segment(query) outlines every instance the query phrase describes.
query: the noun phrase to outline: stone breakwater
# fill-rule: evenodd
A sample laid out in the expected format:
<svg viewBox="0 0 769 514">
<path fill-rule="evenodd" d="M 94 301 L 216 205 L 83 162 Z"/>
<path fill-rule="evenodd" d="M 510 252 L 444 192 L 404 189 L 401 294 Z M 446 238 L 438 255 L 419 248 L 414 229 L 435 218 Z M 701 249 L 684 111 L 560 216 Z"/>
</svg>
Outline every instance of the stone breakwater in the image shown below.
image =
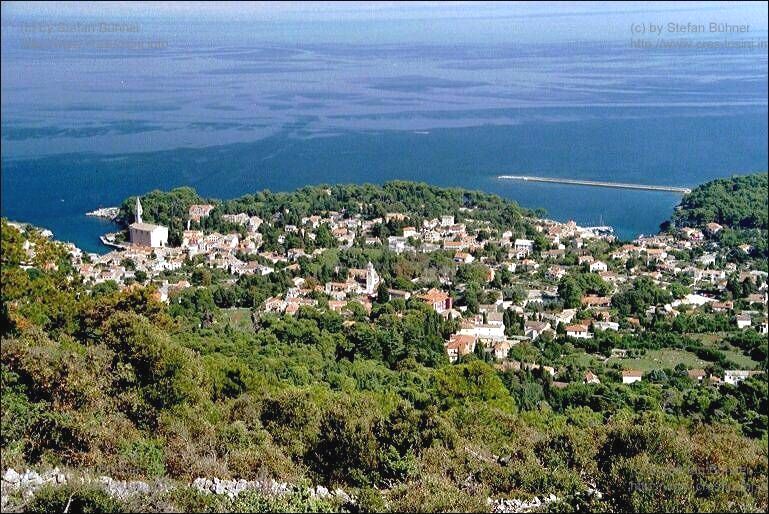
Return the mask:
<svg viewBox="0 0 769 514">
<path fill-rule="evenodd" d="M 0 486 L 2 510 L 8 506 L 12 494 L 20 495 L 23 501 L 29 501 L 42 486 L 63 486 L 68 484 L 89 485 L 102 489 L 113 498 L 124 500 L 136 495 L 147 495 L 167 492 L 178 487 L 189 487 L 206 494 L 225 495 L 232 500 L 245 491 L 258 491 L 267 495 L 276 496 L 298 491 L 297 487 L 270 479 L 258 480 L 206 478 L 198 477 L 189 484 L 175 484 L 168 481 L 158 480 L 153 482 L 116 480 L 107 476 L 95 477 L 81 474 L 65 473 L 56 468 L 41 473 L 28 469 L 21 473 L 10 467 L 1 475 Z M 309 489 L 310 496 L 324 498 L 334 497 L 345 503 L 354 503 L 353 497 L 341 489 L 330 490 L 324 486 L 318 485 Z"/>
</svg>

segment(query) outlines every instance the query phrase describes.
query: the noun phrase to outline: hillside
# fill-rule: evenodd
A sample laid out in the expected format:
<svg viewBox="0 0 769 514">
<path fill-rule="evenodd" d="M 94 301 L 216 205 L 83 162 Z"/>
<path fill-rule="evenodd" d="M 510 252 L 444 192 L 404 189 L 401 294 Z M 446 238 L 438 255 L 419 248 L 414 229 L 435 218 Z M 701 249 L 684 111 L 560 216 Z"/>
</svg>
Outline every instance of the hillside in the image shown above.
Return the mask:
<svg viewBox="0 0 769 514">
<path fill-rule="evenodd" d="M 206 201 L 189 188 L 143 195 L 145 219 L 172 227 L 178 239 L 167 248 L 132 248 L 102 256 L 84 254 L 35 230 L 2 222 L 2 374 L 2 430 L 3 510 L 62 511 L 72 497 L 76 510 L 129 511 L 503 511 L 521 507 L 572 511 L 767 510 L 767 348 L 764 334 L 766 278 L 748 264 L 736 263 L 732 285 L 699 282 L 670 270 L 700 266 L 688 240 L 653 240 L 654 250 L 664 245 L 671 262 L 654 262 L 650 247 L 628 245 L 571 225 L 546 221 L 494 195 L 396 181 L 382 186 L 317 186 L 289 193 L 262 192 L 225 202 L 212 201 L 213 210 L 185 231 L 191 204 Z M 81 475 L 142 482 L 114 487 L 140 491 L 132 496 L 73 478 Z M 681 298 L 706 291 L 728 306 L 721 309 L 680 304 Z M 37 475 L 22 474 L 34 497 L 23 494 L 22 478 L 8 470 L 36 469 L 52 482 L 40 486 Z M 643 380 L 626 382 L 627 362 L 643 368 Z M 132 221 L 133 198 L 122 204 L 124 222 Z M 70 474 L 64 486 L 54 466 Z"/>
<path fill-rule="evenodd" d="M 766 172 L 715 180 L 699 186 L 683 198 L 673 217 L 673 221 L 680 226 L 703 226 L 708 223 L 714 222 L 733 229 L 758 229 L 767 230 L 769 226 L 767 207 L 769 192 L 767 185 L 769 176 Z"/>
<path fill-rule="evenodd" d="M 700 229 L 711 239 L 718 242 L 721 247 L 731 250 L 731 260 L 752 259 L 760 269 L 767 270 L 767 259 L 769 259 L 769 209 L 767 202 L 769 197 L 767 172 L 744 176 L 739 176 L 711 181 L 695 188 L 690 194 L 685 195 L 672 217 L 670 227 L 691 227 Z"/>
</svg>

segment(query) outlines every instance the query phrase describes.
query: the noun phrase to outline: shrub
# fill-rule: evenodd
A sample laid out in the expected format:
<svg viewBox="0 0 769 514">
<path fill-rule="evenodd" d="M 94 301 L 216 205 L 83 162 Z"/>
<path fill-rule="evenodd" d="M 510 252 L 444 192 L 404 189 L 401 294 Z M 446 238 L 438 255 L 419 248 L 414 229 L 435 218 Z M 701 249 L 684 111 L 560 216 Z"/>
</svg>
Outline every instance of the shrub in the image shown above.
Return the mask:
<svg viewBox="0 0 769 514">
<path fill-rule="evenodd" d="M 49 513 L 53 512 L 84 513 L 111 513 L 128 512 L 118 500 L 112 498 L 105 492 L 99 489 L 86 487 L 80 488 L 69 486 L 54 487 L 46 486 L 39 490 L 25 510 L 31 512 Z"/>
<path fill-rule="evenodd" d="M 307 513 L 312 512 L 348 512 L 335 497 L 320 497 L 313 495 L 309 489 L 303 487 L 301 490 L 281 495 L 269 495 L 259 491 L 246 491 L 242 493 L 233 501 L 232 512 L 258 513 L 281 512 Z"/>
<path fill-rule="evenodd" d="M 151 439 L 142 439 L 128 444 L 123 444 L 120 453 L 126 460 L 138 473 L 151 478 L 159 477 L 165 475 L 165 460 L 162 441 Z"/>
</svg>

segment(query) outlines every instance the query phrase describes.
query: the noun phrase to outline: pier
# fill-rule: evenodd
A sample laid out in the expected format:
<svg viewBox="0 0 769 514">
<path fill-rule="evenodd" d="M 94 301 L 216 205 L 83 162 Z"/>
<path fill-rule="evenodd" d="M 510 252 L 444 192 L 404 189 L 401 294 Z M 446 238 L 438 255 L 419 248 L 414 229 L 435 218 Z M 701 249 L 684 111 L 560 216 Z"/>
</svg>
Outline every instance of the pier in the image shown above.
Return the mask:
<svg viewBox="0 0 769 514">
<path fill-rule="evenodd" d="M 112 221 L 118 216 L 120 209 L 119 207 L 107 207 L 105 208 L 100 208 L 86 213 L 86 216 L 106 218 Z"/>
<path fill-rule="evenodd" d="M 118 243 L 114 241 L 114 233 L 103 235 L 99 237 L 102 244 L 108 247 L 111 247 L 120 250 L 125 250 L 129 249 L 129 245 L 123 244 Z"/>
<path fill-rule="evenodd" d="M 561 178 L 555 178 L 532 176 L 501 175 L 496 178 L 507 180 L 515 180 L 550 183 L 598 187 L 628 189 L 654 191 L 675 192 L 673 193 L 688 194 L 692 190 L 688 188 L 674 186 L 654 185 L 611 182 Z"/>
</svg>

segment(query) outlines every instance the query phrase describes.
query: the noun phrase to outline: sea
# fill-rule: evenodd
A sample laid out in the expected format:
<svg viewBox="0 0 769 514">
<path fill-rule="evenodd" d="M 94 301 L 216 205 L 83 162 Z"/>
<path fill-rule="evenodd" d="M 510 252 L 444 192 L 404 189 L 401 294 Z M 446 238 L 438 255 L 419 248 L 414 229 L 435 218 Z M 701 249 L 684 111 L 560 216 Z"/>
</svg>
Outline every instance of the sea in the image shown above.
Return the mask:
<svg viewBox="0 0 769 514">
<path fill-rule="evenodd" d="M 549 218 L 587 225 L 610 225 L 623 240 L 656 232 L 680 200 L 681 194 L 501 180 L 498 175 L 527 175 L 691 187 L 715 178 L 767 170 L 767 50 L 739 46 L 652 48 L 634 46 L 630 38 L 615 33 L 604 39 L 518 37 L 514 16 L 431 22 L 422 18 L 367 21 L 355 18 L 337 25 L 324 20 L 232 21 L 144 17 L 118 20 L 132 30 L 102 33 L 82 29 L 86 15 L 60 17 L 3 10 L 1 77 L 2 166 L 1 215 L 47 228 L 57 237 L 91 252 L 106 252 L 98 236 L 116 228 L 108 221 L 85 216 L 86 211 L 119 204 L 124 198 L 156 189 L 190 186 L 206 197 L 226 199 L 261 190 L 286 191 L 310 184 L 382 182 L 402 179 L 481 190 L 503 196 L 531 209 L 543 208 Z M 766 24 L 743 37 L 766 39 Z M 559 25 L 565 20 L 544 18 L 538 23 Z"/>
</svg>

